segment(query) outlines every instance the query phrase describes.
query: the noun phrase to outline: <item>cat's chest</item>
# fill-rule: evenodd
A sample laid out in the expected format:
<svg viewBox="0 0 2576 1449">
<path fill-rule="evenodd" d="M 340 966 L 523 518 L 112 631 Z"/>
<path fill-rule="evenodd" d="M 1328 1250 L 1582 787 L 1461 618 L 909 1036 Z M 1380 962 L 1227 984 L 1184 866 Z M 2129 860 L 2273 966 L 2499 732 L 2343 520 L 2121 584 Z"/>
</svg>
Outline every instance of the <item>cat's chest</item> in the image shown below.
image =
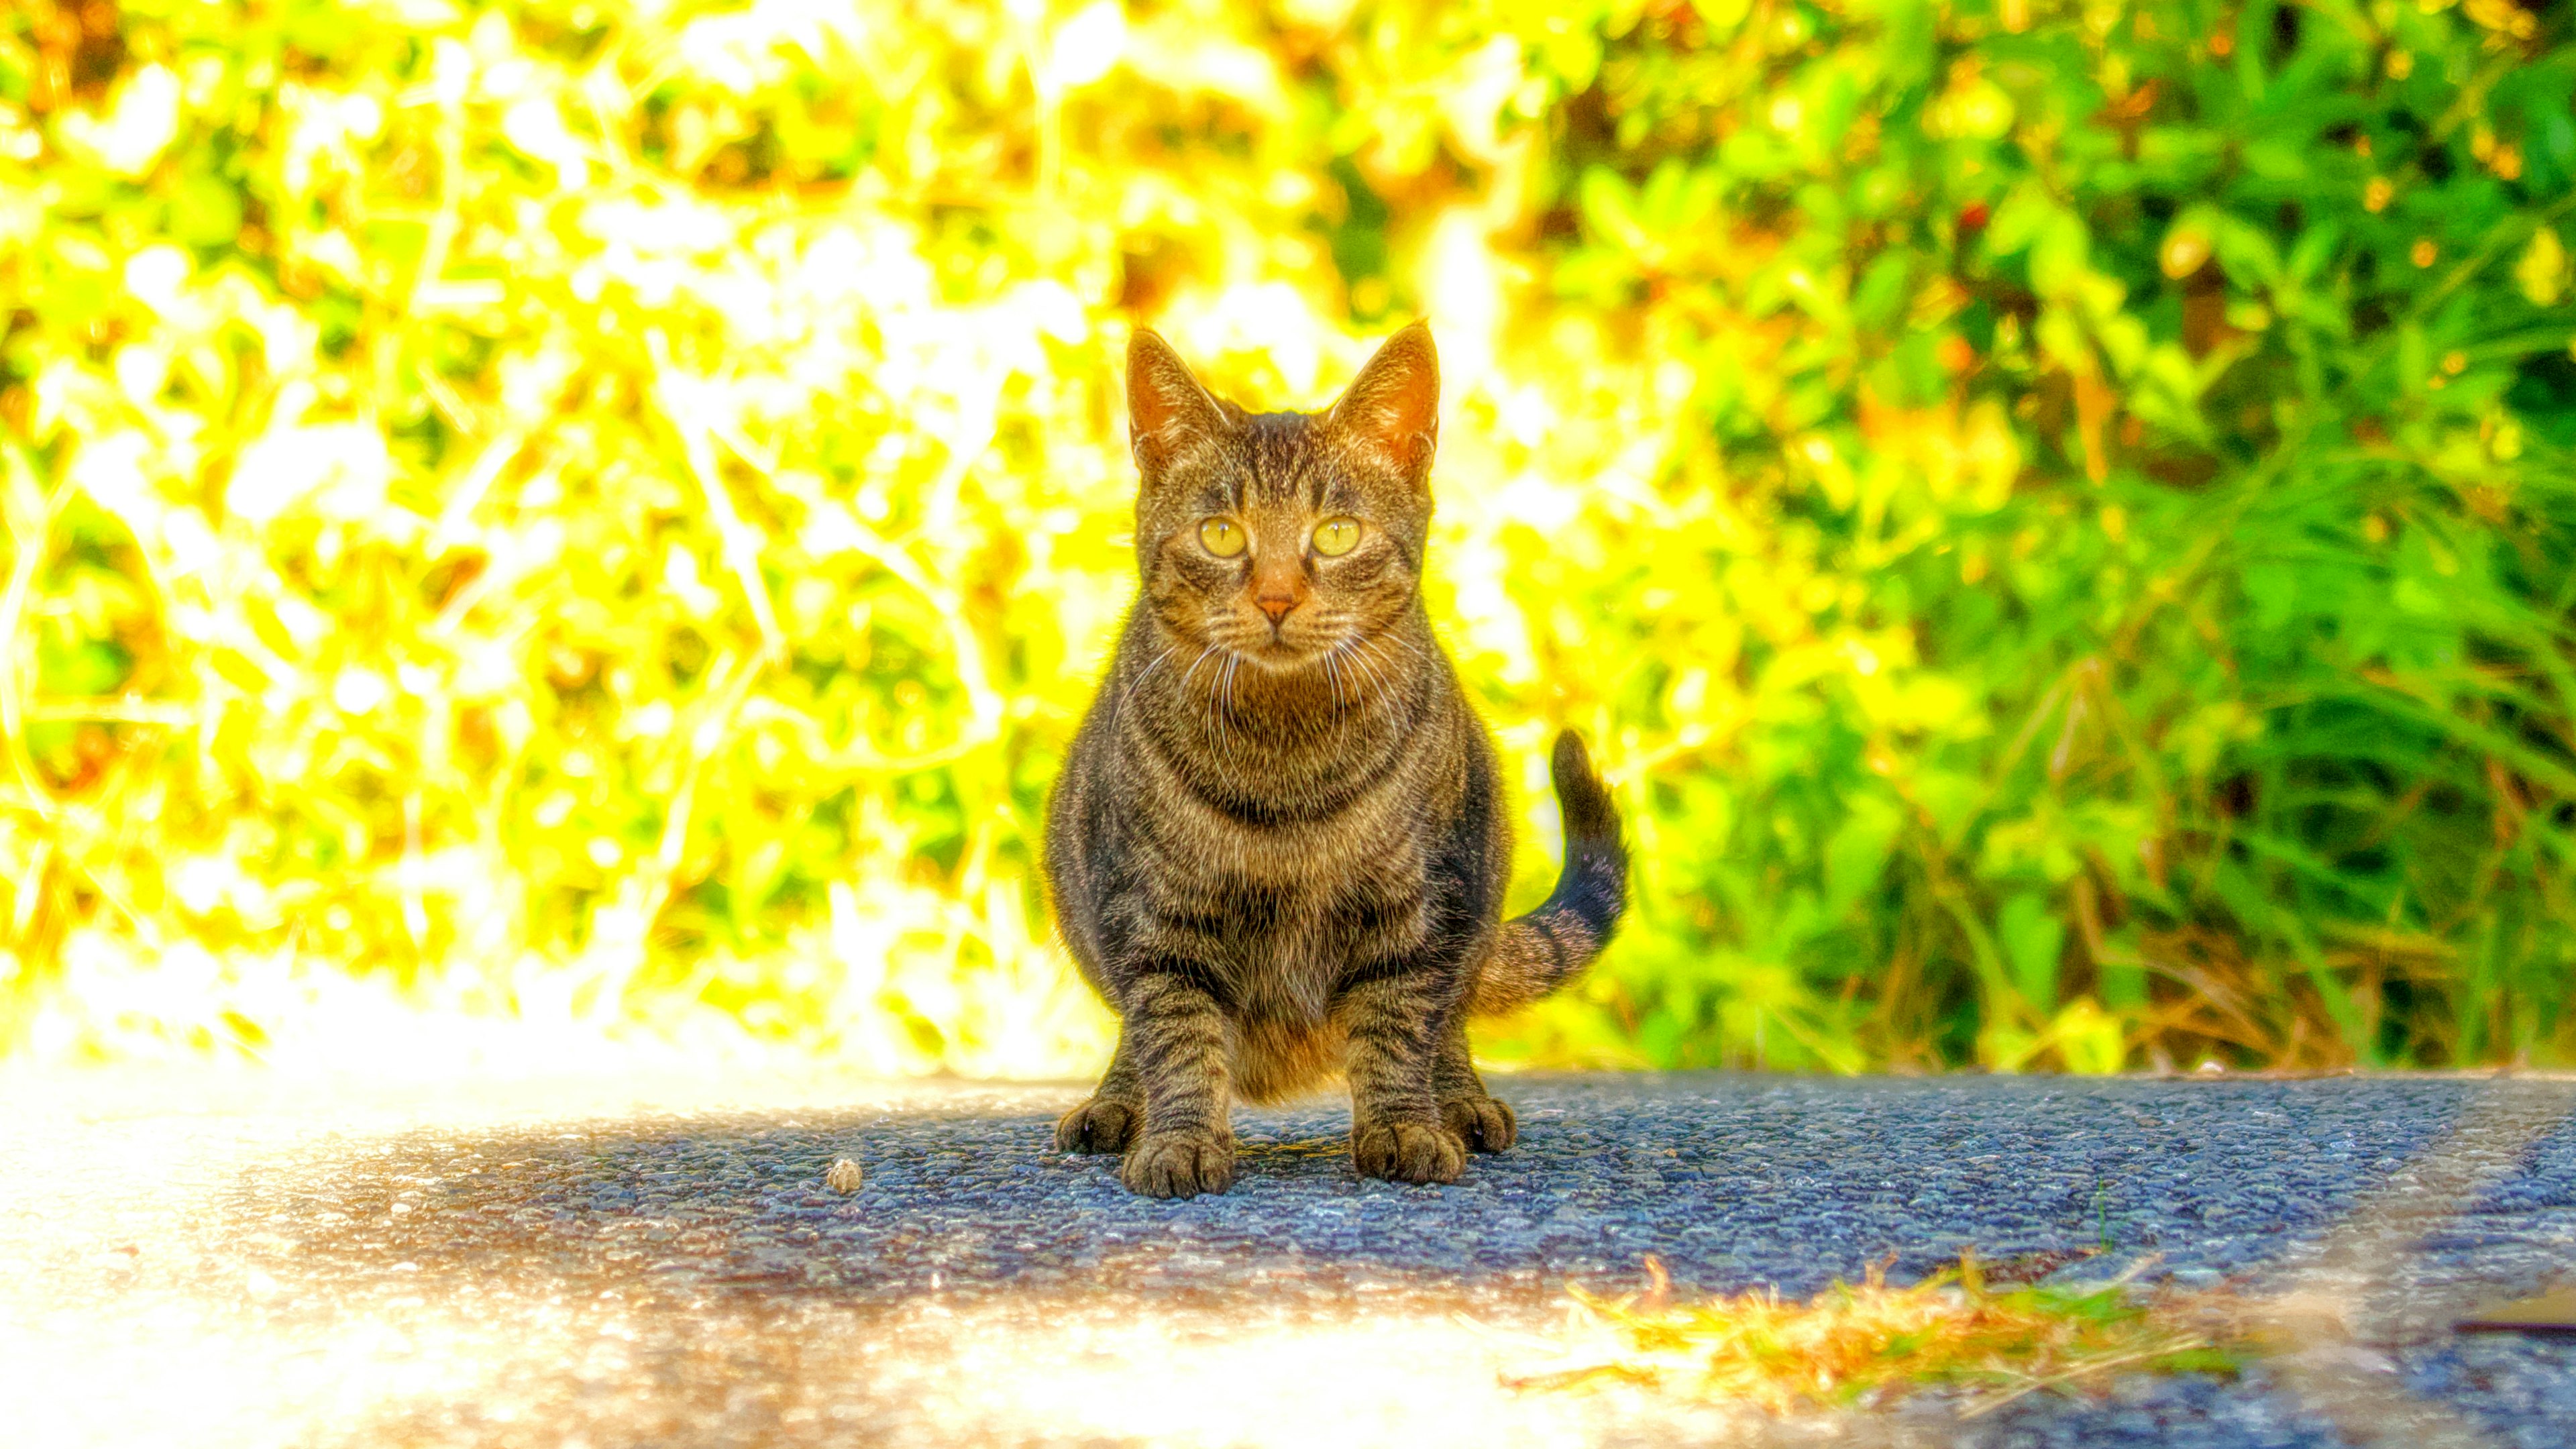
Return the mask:
<svg viewBox="0 0 2576 1449">
<path fill-rule="evenodd" d="M 1346 842 L 1312 841 L 1299 850 L 1244 853 L 1234 864 L 1251 868 L 1223 873 L 1207 882 L 1216 916 L 1227 923 L 1222 936 L 1234 996 L 1246 1017 L 1321 1022 L 1334 991 L 1353 959 L 1411 938 L 1420 897 L 1419 846 L 1399 836 L 1352 849 Z"/>
<path fill-rule="evenodd" d="M 1341 851 L 1321 842 L 1311 849 L 1268 856 L 1255 851 L 1236 856 L 1201 881 L 1199 897 L 1225 925 L 1225 936 L 1243 957 L 1287 964 L 1342 952 L 1360 935 L 1377 933 L 1419 897 L 1420 853 L 1411 841 L 1395 839 L 1368 850 Z"/>
<path fill-rule="evenodd" d="M 1290 1021 L 1321 1021 L 1334 991 L 1354 960 L 1392 955 L 1419 940 L 1430 833 L 1423 784 L 1401 769 L 1327 819 L 1278 822 L 1246 820 L 1181 791 L 1165 793 L 1152 831 L 1158 867 L 1145 873 L 1158 910 L 1186 927 L 1197 948 L 1217 956 L 1234 1001 L 1247 1016 Z"/>
<path fill-rule="evenodd" d="M 1320 1026 L 1325 1020 L 1347 956 L 1347 907 L 1331 892 L 1319 891 L 1285 898 L 1275 893 L 1246 892 L 1221 913 L 1235 923 L 1222 948 L 1220 968 L 1228 988 L 1225 994 L 1238 1021 L 1303 1027 Z"/>
<path fill-rule="evenodd" d="M 1421 785 L 1400 772 L 1326 818 L 1273 823 L 1240 818 L 1193 799 L 1182 808 L 1188 819 L 1174 822 L 1205 878 L 1256 892 L 1280 894 L 1314 902 L 1327 901 L 1357 879 L 1385 877 L 1389 873 L 1419 875 L 1424 857 L 1425 812 L 1420 803 Z"/>
</svg>

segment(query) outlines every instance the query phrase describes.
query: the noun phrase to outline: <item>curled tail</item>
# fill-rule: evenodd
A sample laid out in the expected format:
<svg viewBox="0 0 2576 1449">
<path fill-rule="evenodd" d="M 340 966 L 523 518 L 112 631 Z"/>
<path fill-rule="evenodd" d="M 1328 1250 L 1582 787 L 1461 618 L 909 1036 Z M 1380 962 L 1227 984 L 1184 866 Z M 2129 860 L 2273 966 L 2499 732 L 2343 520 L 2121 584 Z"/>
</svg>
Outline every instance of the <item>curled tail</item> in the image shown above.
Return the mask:
<svg viewBox="0 0 2576 1449">
<path fill-rule="evenodd" d="M 1555 740 L 1550 768 L 1563 822 L 1564 858 L 1560 876 L 1550 896 L 1533 911 L 1504 922 L 1475 989 L 1471 1010 L 1484 1015 L 1511 1011 L 1545 996 L 1580 974 L 1606 945 L 1627 905 L 1627 856 L 1617 811 L 1577 735 L 1563 730 Z"/>
</svg>

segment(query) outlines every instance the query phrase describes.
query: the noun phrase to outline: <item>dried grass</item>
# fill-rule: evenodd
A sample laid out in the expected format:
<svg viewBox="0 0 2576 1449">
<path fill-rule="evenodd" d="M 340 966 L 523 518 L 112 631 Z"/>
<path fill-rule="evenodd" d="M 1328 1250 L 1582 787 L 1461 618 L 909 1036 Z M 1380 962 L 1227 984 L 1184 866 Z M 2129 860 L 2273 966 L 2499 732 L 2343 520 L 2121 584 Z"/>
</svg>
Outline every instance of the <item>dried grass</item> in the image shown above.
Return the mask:
<svg viewBox="0 0 2576 1449">
<path fill-rule="evenodd" d="M 1763 1289 L 1691 1303 L 1672 1303 L 1662 1265 L 1648 1258 L 1649 1291 L 1609 1301 L 1570 1285 L 1575 1333 L 1564 1364 L 1503 1376 L 1508 1387 L 1564 1389 L 1608 1382 L 1629 1383 L 1786 1414 L 1809 1408 L 1879 1406 L 1925 1388 L 1961 1388 L 1960 1417 L 1975 1418 L 2031 1393 L 2082 1386 L 2113 1372 L 2232 1372 L 2245 1341 L 2192 1299 L 2135 1293 L 2128 1277 L 2081 1287 L 1993 1280 L 1972 1254 L 1957 1265 L 1909 1286 L 1890 1286 L 1879 1264 L 1857 1285 L 1840 1282 L 1802 1303 Z"/>
</svg>

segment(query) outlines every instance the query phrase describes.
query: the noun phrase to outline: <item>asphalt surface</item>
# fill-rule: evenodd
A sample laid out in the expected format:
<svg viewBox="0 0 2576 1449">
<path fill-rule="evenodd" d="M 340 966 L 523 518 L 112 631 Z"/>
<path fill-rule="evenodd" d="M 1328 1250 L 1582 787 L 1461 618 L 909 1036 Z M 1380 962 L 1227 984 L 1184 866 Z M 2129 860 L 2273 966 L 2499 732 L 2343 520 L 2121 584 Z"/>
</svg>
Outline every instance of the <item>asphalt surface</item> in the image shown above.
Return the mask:
<svg viewBox="0 0 2576 1449">
<path fill-rule="evenodd" d="M 596 1083 L 471 1092 L 203 1091 L 182 1080 L 102 1095 L 0 1084 L 0 1386 L 13 1444 L 620 1445 L 1856 1442 L 2021 1445 L 2576 1445 L 2576 1342 L 2451 1332 L 2462 1312 L 2576 1277 L 2576 1084 L 2560 1081 L 1965 1078 L 1843 1081 L 1701 1076 L 1495 1078 L 1521 1115 L 1521 1145 L 1440 1188 L 1361 1181 L 1349 1166 L 1341 1106 L 1237 1113 L 1242 1158 L 1231 1194 L 1171 1204 L 1130 1197 L 1109 1158 L 1058 1155 L 1048 1129 L 1079 1089 L 742 1082 L 628 1091 Z M 1988 1263 L 2047 1254 L 2065 1279 L 2119 1273 L 2307 1305 L 2312 1325 L 2240 1377 L 2120 1377 L 1962 1422 L 1943 1396 L 1781 1423 L 1636 1388 L 1516 1392 L 1500 1377 L 1564 1359 L 1567 1283 L 1627 1292 L 1653 1254 L 1684 1293 L 1766 1286 L 1801 1296 L 1884 1263 L 1899 1282 L 1951 1262 L 1967 1247 Z M 827 1191 L 826 1168 L 846 1156 L 865 1172 L 856 1192 Z"/>
</svg>

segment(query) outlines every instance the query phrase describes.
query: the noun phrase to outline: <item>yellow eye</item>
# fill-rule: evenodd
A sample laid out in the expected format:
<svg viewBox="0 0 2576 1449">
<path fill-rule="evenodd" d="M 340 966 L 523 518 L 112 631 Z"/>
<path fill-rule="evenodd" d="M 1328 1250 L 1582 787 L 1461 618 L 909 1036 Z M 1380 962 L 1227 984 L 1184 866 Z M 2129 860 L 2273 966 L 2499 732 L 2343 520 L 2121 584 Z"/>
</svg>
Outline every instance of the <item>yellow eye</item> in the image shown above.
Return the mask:
<svg viewBox="0 0 2576 1449">
<path fill-rule="evenodd" d="M 1361 537 L 1361 526 L 1358 520 L 1346 516 L 1326 520 L 1317 526 L 1312 539 L 1313 548 L 1320 556 L 1335 557 L 1351 552 Z"/>
<path fill-rule="evenodd" d="M 1200 540 L 1209 553 L 1219 557 L 1230 558 L 1242 553 L 1247 545 L 1248 537 L 1245 531 L 1233 521 L 1221 518 L 1211 518 L 1202 523 L 1199 532 Z"/>
</svg>

